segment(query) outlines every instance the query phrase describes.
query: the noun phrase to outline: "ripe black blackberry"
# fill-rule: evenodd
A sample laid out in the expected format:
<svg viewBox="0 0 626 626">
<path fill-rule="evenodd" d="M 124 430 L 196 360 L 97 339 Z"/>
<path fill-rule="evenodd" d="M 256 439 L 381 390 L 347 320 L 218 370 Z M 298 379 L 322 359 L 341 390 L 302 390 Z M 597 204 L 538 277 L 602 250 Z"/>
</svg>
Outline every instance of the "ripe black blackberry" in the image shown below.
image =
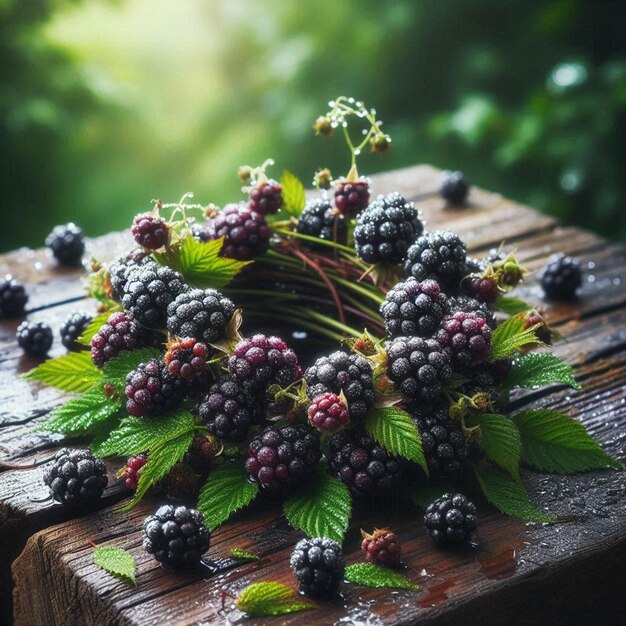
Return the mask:
<svg viewBox="0 0 626 626">
<path fill-rule="evenodd" d="M 167 367 L 169 373 L 184 380 L 188 383 L 205 378 L 208 372 L 208 367 L 207 363 L 210 353 L 209 346 L 192 338 L 177 338 L 168 343 L 167 350 L 163 359 L 164 363 Z"/>
<path fill-rule="evenodd" d="M 560 253 L 551 259 L 543 269 L 540 280 L 545 295 L 549 298 L 559 300 L 571 300 L 575 299 L 577 290 L 582 284 L 582 274 L 579 260 Z"/>
<path fill-rule="evenodd" d="M 276 384 L 284 388 L 302 377 L 302 371 L 295 353 L 281 338 L 258 334 L 249 339 L 244 339 L 235 346 L 233 353 L 228 361 L 228 368 L 233 380 L 252 396 L 263 394 L 269 385 Z"/>
<path fill-rule="evenodd" d="M 52 330 L 48 324 L 41 322 L 34 322 L 24 321 L 17 327 L 16 336 L 18 345 L 22 348 L 26 355 L 34 357 L 42 357 L 46 355 L 52 345 L 53 339 L 53 334 Z"/>
<path fill-rule="evenodd" d="M 224 237 L 221 255 L 230 258 L 244 261 L 252 259 L 263 254 L 268 250 L 270 237 L 270 230 L 263 216 L 242 203 L 228 205 L 218 213 L 214 220 L 215 234 L 217 238 Z"/>
<path fill-rule="evenodd" d="M 96 458 L 86 449 L 72 449 L 63 448 L 56 453 L 53 464 L 44 471 L 43 479 L 45 484 L 50 488 L 51 494 L 55 501 L 67 506 L 88 506 L 96 503 L 100 498 L 108 482 L 106 466 L 102 460 Z"/>
<path fill-rule="evenodd" d="M 339 396 L 333 393 L 328 392 L 314 398 L 307 409 L 308 420 L 310 425 L 324 432 L 333 432 L 346 425 L 350 420 L 350 414 L 347 405 L 343 402 Z"/>
<path fill-rule="evenodd" d="M 113 291 L 113 296 L 120 301 L 123 297 L 129 271 L 143 265 L 150 263 L 154 263 L 154 261 L 148 252 L 142 249 L 135 249 L 119 258 L 109 266 L 109 271 L 111 283 Z"/>
<path fill-rule="evenodd" d="M 372 535 L 361 530 L 363 539 L 361 547 L 368 561 L 386 567 L 399 567 L 401 564 L 401 548 L 396 534 L 388 529 L 375 529 Z"/>
<path fill-rule="evenodd" d="M 324 198 L 320 198 L 308 203 L 299 218 L 296 227 L 298 233 L 328 241 L 332 241 L 346 246 L 347 240 L 347 227 L 346 220 L 343 215 L 335 210 L 328 199 Z M 317 245 L 306 241 L 307 245 Z M 327 246 L 320 245 L 319 248 Z"/>
<path fill-rule="evenodd" d="M 391 337 L 402 335 L 410 335 L 431 336 L 437 329 L 447 310 L 447 298 L 436 281 L 430 280 L 419 282 L 411 277 L 398 283 L 388 292 L 380 310 L 385 322 L 386 333 Z"/>
<path fill-rule="evenodd" d="M 322 598 L 332 596 L 337 592 L 344 575 L 345 563 L 340 544 L 330 539 L 322 537 L 301 539 L 296 545 L 290 559 L 290 564 L 297 580 L 301 591 L 309 595 Z"/>
<path fill-rule="evenodd" d="M 81 344 L 77 343 L 77 339 L 81 336 L 93 319 L 93 315 L 81 311 L 77 311 L 70 314 L 60 329 L 61 342 L 67 350 L 74 351 L 85 349 Z"/>
<path fill-rule="evenodd" d="M 158 561 L 169 567 L 176 569 L 195 567 L 199 564 L 204 553 L 208 550 L 210 542 L 210 533 L 204 523 L 204 515 L 198 510 L 181 506 L 163 505 L 156 510 L 155 514 L 146 518 L 143 525 L 143 548 Z"/>
<path fill-rule="evenodd" d="M 127 399 L 126 408 L 131 415 L 138 416 L 159 415 L 180 405 L 186 396 L 188 387 L 185 381 L 169 373 L 166 366 L 157 359 L 152 359 L 141 364 L 127 375 L 125 393 Z"/>
<path fill-rule="evenodd" d="M 307 384 L 307 395 L 311 400 L 327 392 L 338 394 L 343 393 L 347 401 L 351 418 L 359 420 L 365 418 L 368 408 L 373 404 L 375 397 L 372 367 L 368 361 L 359 355 L 336 351 L 327 356 L 323 356 L 317 359 L 313 365 L 306 370 L 305 377 Z"/>
<path fill-rule="evenodd" d="M 72 266 L 80 265 L 85 248 L 83 233 L 79 227 L 72 223 L 67 223 L 69 224 L 56 226 L 49 234 L 46 238 L 45 242 L 46 246 L 50 248 L 54 257 L 61 265 Z"/>
<path fill-rule="evenodd" d="M 452 369 L 449 356 L 437 340 L 417 337 L 408 337 L 400 336 L 387 343 L 388 369 L 388 377 L 395 382 L 400 392 L 409 399 L 417 399 L 429 402 L 435 401 L 441 394 L 445 385 L 450 381 L 452 374 Z"/>
<path fill-rule="evenodd" d="M 459 386 L 456 391 L 473 399 L 477 405 L 477 409 L 483 412 L 497 412 L 501 407 L 500 395 L 496 377 L 501 366 L 508 364 L 498 362 L 494 363 L 484 363 L 471 369 L 470 380 Z"/>
<path fill-rule="evenodd" d="M 6 275 L 4 279 L 0 282 L 0 319 L 5 318 L 18 317 L 23 315 L 28 298 L 24 286 L 13 278 L 11 275 Z"/>
<path fill-rule="evenodd" d="M 138 322 L 149 328 L 164 328 L 168 317 L 168 306 L 179 296 L 189 289 L 185 283 L 182 274 L 166 266 L 161 266 L 155 262 L 151 262 L 137 268 L 129 270 L 122 300 L 123 307 L 134 316 Z M 181 336 L 192 336 L 187 334 L 175 333 Z"/>
<path fill-rule="evenodd" d="M 431 479 L 440 476 L 454 479 L 460 476 L 463 461 L 468 457 L 468 448 L 460 424 L 449 417 L 447 407 L 440 403 L 434 405 L 419 402 L 408 405 L 407 409 L 421 436 L 423 450 Z"/>
<path fill-rule="evenodd" d="M 360 178 L 354 181 L 344 179 L 336 181 L 334 197 L 335 205 L 340 213 L 347 218 L 351 218 L 355 217 L 368 206 L 370 195 L 369 181 L 364 178 Z"/>
<path fill-rule="evenodd" d="M 381 495 L 386 493 L 398 485 L 401 477 L 401 469 L 398 460 L 372 439 L 360 426 L 347 431 L 343 430 L 332 435 L 328 440 L 329 455 L 328 459 L 330 472 L 343 481 L 354 496 L 363 497 Z"/>
<path fill-rule="evenodd" d="M 459 295 L 457 296 L 453 296 L 448 299 L 448 306 L 450 314 L 453 315 L 458 312 L 473 313 L 483 318 L 493 331 L 496 326 L 496 320 L 494 315 L 485 303 L 466 295 Z"/>
<path fill-rule="evenodd" d="M 453 366 L 462 370 L 467 369 L 488 358 L 491 350 L 492 331 L 484 318 L 474 313 L 468 313 L 460 311 L 446 317 L 442 322 L 436 335 L 437 339 L 450 355 Z"/>
<path fill-rule="evenodd" d="M 410 245 L 422 234 L 424 226 L 414 205 L 396 192 L 384 197 L 380 196 L 365 210 L 358 216 L 354 236 L 355 247 L 357 256 L 367 263 L 403 263 Z"/>
<path fill-rule="evenodd" d="M 307 425 L 291 425 L 281 427 L 270 426 L 265 429 L 250 442 L 248 449 L 248 457 L 245 467 L 250 479 L 257 483 L 262 490 L 271 493 L 286 493 L 302 482 L 314 469 L 321 457 L 319 433 Z"/>
<path fill-rule="evenodd" d="M 437 280 L 443 286 L 457 288 L 466 271 L 466 249 L 464 243 L 454 234 L 448 231 L 434 231 L 417 239 L 410 247 L 407 252 L 404 267 L 407 276 L 412 276 L 420 282 L 428 278 Z"/>
<path fill-rule="evenodd" d="M 470 187 L 470 182 L 461 171 L 445 171 L 439 190 L 440 194 L 449 204 L 459 206 L 465 203 Z"/>
<path fill-rule="evenodd" d="M 250 192 L 248 205 L 250 210 L 263 216 L 267 216 L 275 213 L 280 209 L 283 204 L 282 187 L 279 183 L 272 179 L 258 183 Z"/>
<path fill-rule="evenodd" d="M 253 410 L 251 398 L 236 382 L 229 377 L 225 377 L 212 385 L 208 393 L 198 407 L 198 415 L 205 424 L 209 433 L 223 440 L 236 442 L 245 440 L 253 420 Z"/>
<path fill-rule="evenodd" d="M 424 525 L 427 533 L 438 546 L 459 544 L 469 542 L 477 527 L 476 506 L 461 494 L 446 493 L 426 507 L 424 519 Z"/>
<path fill-rule="evenodd" d="M 136 490 L 140 476 L 144 467 L 148 460 L 148 456 L 146 453 L 142 453 L 131 456 L 127 459 L 126 465 L 123 469 L 123 473 L 124 483 L 127 488 L 132 490 Z"/>
<path fill-rule="evenodd" d="M 170 304 L 167 309 L 167 329 L 173 335 L 181 337 L 190 337 L 208 344 L 215 342 L 224 336 L 228 325 L 235 311 L 235 305 L 227 298 L 217 291 L 212 289 L 192 289 L 179 294 Z"/>
<path fill-rule="evenodd" d="M 169 237 L 169 228 L 165 220 L 153 213 L 138 214 L 134 219 L 131 229 L 131 233 L 136 243 L 146 249 L 155 250 L 166 245 Z"/>
</svg>

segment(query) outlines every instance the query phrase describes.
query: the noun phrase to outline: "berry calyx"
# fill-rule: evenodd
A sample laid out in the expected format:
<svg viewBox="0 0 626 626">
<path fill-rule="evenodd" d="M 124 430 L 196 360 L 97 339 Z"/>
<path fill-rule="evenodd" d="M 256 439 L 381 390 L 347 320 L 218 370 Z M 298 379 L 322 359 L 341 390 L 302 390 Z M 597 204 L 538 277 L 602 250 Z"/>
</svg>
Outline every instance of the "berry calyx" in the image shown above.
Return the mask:
<svg viewBox="0 0 626 626">
<path fill-rule="evenodd" d="M 390 529 L 375 529 L 372 534 L 367 533 L 361 529 L 362 539 L 361 547 L 368 561 L 386 567 L 398 567 L 401 563 L 401 548 L 397 536 Z"/>
<path fill-rule="evenodd" d="M 347 424 L 350 420 L 350 414 L 347 406 L 343 400 L 337 395 L 331 392 L 327 392 L 313 399 L 307 410 L 309 424 L 314 427 L 325 432 L 334 432 Z"/>
</svg>

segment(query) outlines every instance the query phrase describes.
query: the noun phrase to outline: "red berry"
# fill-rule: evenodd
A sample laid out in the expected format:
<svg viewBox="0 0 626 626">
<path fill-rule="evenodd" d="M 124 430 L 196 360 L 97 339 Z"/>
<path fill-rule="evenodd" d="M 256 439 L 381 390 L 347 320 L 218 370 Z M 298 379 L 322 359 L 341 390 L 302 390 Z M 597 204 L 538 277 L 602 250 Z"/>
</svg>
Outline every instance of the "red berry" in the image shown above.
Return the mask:
<svg viewBox="0 0 626 626">
<path fill-rule="evenodd" d="M 478 275 L 470 276 L 465 279 L 463 285 L 464 289 L 468 294 L 482 302 L 491 303 L 496 301 L 500 293 L 499 287 L 494 279 Z"/>
<path fill-rule="evenodd" d="M 188 382 L 204 375 L 208 371 L 207 361 L 210 352 L 208 347 L 205 343 L 199 342 L 192 338 L 175 339 L 168 345 L 168 349 L 164 356 L 164 362 L 169 373 Z"/>
<path fill-rule="evenodd" d="M 485 359 L 490 355 L 492 331 L 484 318 L 475 313 L 457 312 L 452 315 L 444 318 L 436 337 L 439 342 L 450 355 L 453 362 L 461 367 L 470 367 L 476 363 Z"/>
<path fill-rule="evenodd" d="M 401 548 L 395 533 L 387 529 L 375 529 L 371 535 L 361 530 L 363 538 L 361 547 L 365 554 L 368 561 L 382 566 L 391 567 L 398 567 L 401 562 Z"/>
<path fill-rule="evenodd" d="M 349 218 L 354 217 L 368 206 L 370 195 L 369 184 L 366 179 L 361 178 L 357 181 L 342 180 L 337 182 L 335 189 L 335 205 L 341 214 Z"/>
<path fill-rule="evenodd" d="M 165 221 L 161 218 L 151 213 L 136 215 L 131 228 L 131 233 L 138 244 L 147 249 L 157 249 L 167 244 L 169 233 L 169 229 Z"/>
<path fill-rule="evenodd" d="M 339 396 L 330 392 L 328 392 L 315 397 L 307 409 L 309 423 L 313 426 L 323 431 L 334 432 L 346 424 L 350 421 L 350 416 L 348 408 L 345 403 Z"/>
<path fill-rule="evenodd" d="M 251 202 L 248 207 L 244 203 L 227 205 L 215 218 L 214 223 L 215 233 L 214 238 L 225 237 L 221 252 L 222 256 L 239 260 L 250 260 L 265 253 L 269 246 L 270 230 L 262 214 L 253 210 Z"/>
<path fill-rule="evenodd" d="M 258 183 L 250 192 L 248 205 L 251 210 L 263 216 L 271 215 L 277 212 L 283 204 L 282 187 L 279 183 L 271 179 Z"/>
<path fill-rule="evenodd" d="M 125 479 L 125 484 L 128 489 L 135 490 L 137 487 L 138 481 L 143 468 L 147 462 L 148 458 L 147 453 L 140 453 L 142 454 L 135 455 L 128 458 L 123 476 Z"/>
</svg>

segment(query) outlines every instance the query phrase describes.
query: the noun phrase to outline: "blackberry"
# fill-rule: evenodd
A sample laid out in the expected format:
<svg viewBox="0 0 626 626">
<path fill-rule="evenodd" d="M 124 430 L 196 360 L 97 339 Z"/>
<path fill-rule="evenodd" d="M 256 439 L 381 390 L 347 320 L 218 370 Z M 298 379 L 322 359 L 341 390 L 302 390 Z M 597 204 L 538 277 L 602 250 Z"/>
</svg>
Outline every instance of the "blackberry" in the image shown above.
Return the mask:
<svg viewBox="0 0 626 626">
<path fill-rule="evenodd" d="M 245 466 L 250 479 L 258 483 L 261 489 L 270 493 L 283 493 L 289 491 L 302 482 L 314 469 L 321 457 L 319 433 L 307 425 L 290 425 L 279 428 L 272 426 L 266 428 L 250 442 L 248 449 L 248 458 Z"/>
<path fill-rule="evenodd" d="M 477 409 L 482 412 L 497 412 L 501 404 L 498 385 L 495 374 L 502 365 L 501 361 L 498 365 L 488 363 L 472 368 L 471 373 L 470 380 L 459 386 L 456 391 L 473 399 Z M 503 363 L 510 368 L 510 361 Z"/>
<path fill-rule="evenodd" d="M 28 298 L 24 286 L 13 278 L 11 275 L 6 275 L 4 279 L 0 282 L 0 319 L 5 318 L 18 317 L 23 315 Z"/>
<path fill-rule="evenodd" d="M 69 224 L 56 226 L 49 234 L 46 238 L 45 242 L 46 246 L 50 248 L 54 257 L 61 265 L 70 266 L 76 266 L 81 264 L 82 258 L 85 248 L 83 233 L 79 227 L 72 223 L 67 223 Z"/>
<path fill-rule="evenodd" d="M 223 448 L 223 444 L 217 440 L 213 435 L 196 435 L 193 440 L 192 444 L 185 456 L 185 460 L 197 473 L 205 475 L 209 472 L 216 458 L 220 453 Z"/>
<path fill-rule="evenodd" d="M 544 293 L 548 298 L 558 300 L 571 300 L 575 299 L 577 290 L 582 284 L 582 275 L 579 260 L 560 253 L 551 259 L 543 269 L 540 280 Z"/>
<path fill-rule="evenodd" d="M 401 469 L 398 460 L 377 443 L 362 429 L 358 427 L 353 429 L 340 431 L 334 434 L 328 439 L 329 455 L 329 468 L 331 473 L 343 481 L 354 496 L 360 497 L 382 495 L 398 485 L 401 477 Z"/>
<path fill-rule="evenodd" d="M 108 482 L 106 466 L 102 460 L 96 458 L 86 449 L 71 449 L 63 448 L 56 453 L 53 464 L 44 471 L 43 478 L 45 484 L 49 487 L 54 500 L 66 506 L 86 506 L 95 504 L 101 497 Z"/>
<path fill-rule="evenodd" d="M 450 381 L 452 374 L 449 356 L 439 342 L 434 339 L 425 339 L 418 337 L 396 337 L 387 344 L 388 368 L 388 377 L 397 384 L 400 391 L 405 397 L 412 399 L 418 399 L 429 402 L 436 400 L 441 395 L 444 386 Z"/>
<path fill-rule="evenodd" d="M 470 188 L 470 182 L 461 171 L 445 171 L 439 190 L 440 194 L 449 204 L 459 206 L 465 204 L 466 199 Z"/>
<path fill-rule="evenodd" d="M 473 313 L 457 312 L 444 319 L 436 335 L 437 340 L 447 350 L 455 367 L 466 369 L 488 358 L 491 350 L 492 331 L 484 318 Z"/>
<path fill-rule="evenodd" d="M 191 231 L 193 237 L 199 241 L 205 243 L 212 240 L 216 238 L 215 233 L 215 228 L 213 223 L 209 222 L 193 223 Z"/>
<path fill-rule="evenodd" d="M 420 281 L 430 278 L 435 279 L 443 286 L 456 288 L 465 274 L 466 262 L 466 249 L 464 243 L 454 234 L 448 231 L 434 231 L 417 239 L 410 247 L 407 252 L 404 267 L 407 276 L 412 276 Z"/>
<path fill-rule="evenodd" d="M 343 393 L 347 401 L 349 411 L 352 419 L 364 419 L 368 409 L 373 403 L 375 398 L 373 375 L 371 366 L 368 361 L 359 355 L 336 351 L 327 356 L 323 356 L 317 359 L 313 365 L 306 370 L 305 377 L 307 384 L 307 394 L 309 398 L 313 399 L 327 392 L 338 394 Z"/>
<path fill-rule="evenodd" d="M 250 397 L 235 381 L 228 377 L 225 377 L 213 385 L 198 408 L 198 415 L 206 425 L 209 433 L 223 440 L 236 442 L 245 440 L 253 420 L 253 410 Z"/>
<path fill-rule="evenodd" d="M 350 420 L 350 414 L 347 406 L 336 394 L 328 392 L 314 398 L 307 409 L 308 420 L 311 426 L 315 427 L 324 432 L 334 432 L 347 424 Z"/>
<path fill-rule="evenodd" d="M 227 326 L 235 312 L 235 306 L 231 301 L 216 290 L 208 289 L 192 289 L 178 295 L 170 304 L 167 309 L 167 328 L 172 335 L 183 337 L 191 337 L 206 344 L 210 344 L 217 341 L 225 335 Z"/>
<path fill-rule="evenodd" d="M 120 257 L 113 263 L 109 267 L 109 271 L 110 279 L 113 291 L 113 296 L 120 301 L 123 297 L 129 271 L 143 265 L 154 262 L 149 253 L 142 249 L 135 249 L 125 255 Z"/>
<path fill-rule="evenodd" d="M 534 331 L 535 336 L 545 345 L 552 345 L 555 336 L 555 332 L 548 324 L 543 314 L 543 310 L 538 310 L 535 309 L 524 312 L 525 330 L 534 326 L 538 326 Z M 530 344 L 530 346 L 524 346 L 530 348 L 535 348 L 539 344 Z"/>
<path fill-rule="evenodd" d="M 153 213 L 138 214 L 134 219 L 131 229 L 131 233 L 136 243 L 146 249 L 155 250 L 164 246 L 168 243 L 169 233 L 169 228 L 165 220 Z"/>
<path fill-rule="evenodd" d="M 208 550 L 210 542 L 210 533 L 204 523 L 204 516 L 200 511 L 182 506 L 163 505 L 156 510 L 155 514 L 146 518 L 143 525 L 143 548 L 158 561 L 171 568 L 178 569 L 198 566 L 204 553 Z"/>
<path fill-rule="evenodd" d="M 125 393 L 127 399 L 126 408 L 129 414 L 136 416 L 159 415 L 180 405 L 186 396 L 187 390 L 187 384 L 180 378 L 174 376 L 167 371 L 167 367 L 157 359 L 153 359 L 141 364 L 127 375 Z"/>
<path fill-rule="evenodd" d="M 320 198 L 307 204 L 299 218 L 296 227 L 296 231 L 304 235 L 338 243 L 345 245 L 347 244 L 347 227 L 346 220 L 339 212 L 335 211 L 328 199 L 324 198 Z M 306 242 L 309 245 L 317 245 Z"/>
<path fill-rule="evenodd" d="M 299 379 L 302 375 L 302 371 L 295 353 L 283 340 L 277 337 L 258 334 L 249 339 L 244 339 L 235 346 L 233 353 L 228 361 L 228 368 L 233 380 L 252 396 L 264 393 L 268 386 L 276 384 L 284 388 Z"/>
<path fill-rule="evenodd" d="M 168 344 L 168 347 L 163 359 L 169 373 L 176 377 L 178 377 L 189 383 L 196 379 L 200 379 L 205 378 L 208 372 L 208 367 L 207 363 L 210 353 L 209 349 L 207 345 L 192 338 L 184 338 L 182 339 L 175 339 Z"/>
<path fill-rule="evenodd" d="M 448 478 L 458 478 L 461 472 L 462 462 L 468 457 L 468 448 L 460 425 L 449 417 L 447 407 L 442 404 L 425 404 L 420 402 L 410 404 L 407 409 L 421 436 L 423 450 L 431 479 L 440 476 Z"/>
<path fill-rule="evenodd" d="M 155 261 L 133 269 L 128 272 L 122 303 L 125 309 L 134 315 L 137 321 L 149 328 L 164 328 L 168 317 L 168 306 L 178 297 L 189 289 L 185 283 L 182 274 L 166 266 L 160 266 Z M 180 336 L 192 336 L 186 333 L 182 334 L 176 333 Z"/>
<path fill-rule="evenodd" d="M 360 177 L 357 181 L 352 181 L 345 179 L 336 182 L 334 197 L 335 205 L 340 213 L 347 218 L 352 218 L 358 215 L 362 211 L 367 208 L 370 198 L 370 193 L 369 180 Z"/>
<path fill-rule="evenodd" d="M 483 318 L 493 331 L 496 326 L 496 320 L 494 315 L 485 303 L 466 295 L 459 295 L 448 298 L 449 312 L 453 315 L 458 312 L 472 313 Z"/>
<path fill-rule="evenodd" d="M 380 308 L 381 315 L 384 319 L 387 334 L 391 337 L 402 335 L 411 335 L 430 336 L 436 331 L 447 310 L 447 298 L 436 281 L 428 280 L 420 282 L 411 277 L 398 283 L 387 293 L 386 298 Z"/>
<path fill-rule="evenodd" d="M 477 274 L 471 274 L 464 277 L 462 283 L 463 290 L 470 296 L 482 302 L 489 303 L 495 302 L 500 294 L 500 289 L 494 277 Z"/>
<path fill-rule="evenodd" d="M 361 531 L 363 539 L 361 546 L 362 551 L 364 552 L 367 560 L 376 564 L 387 567 L 399 567 L 401 563 L 401 548 L 397 536 L 393 532 L 388 529 L 375 529 L 372 534 Z"/>
<path fill-rule="evenodd" d="M 380 196 L 364 211 L 359 215 L 354 233 L 354 238 L 356 253 L 358 257 L 367 263 L 378 263 L 382 262 L 395 264 L 403 262 L 412 243 L 423 231 L 423 225 L 413 203 L 406 200 L 399 193 L 395 192 L 385 197 Z"/>
<path fill-rule="evenodd" d="M 169 499 L 176 500 L 192 500 L 198 491 L 198 479 L 194 470 L 189 463 L 180 462 L 175 464 L 164 478 L 160 482 L 161 487 L 165 496 Z"/>
<path fill-rule="evenodd" d="M 81 336 L 93 319 L 92 315 L 85 312 L 78 311 L 71 313 L 65 321 L 60 330 L 61 341 L 65 348 L 70 351 L 77 351 L 86 348 L 76 341 Z"/>
<path fill-rule="evenodd" d="M 118 356 L 120 352 L 141 347 L 156 346 L 162 341 L 162 335 L 153 331 L 144 328 L 129 314 L 125 312 L 117 312 L 110 315 L 106 323 L 101 326 L 97 334 L 91 340 L 91 352 L 92 360 L 97 366 L 101 366 L 110 359 Z"/>
<path fill-rule="evenodd" d="M 225 237 L 220 255 L 230 258 L 244 261 L 252 259 L 263 254 L 268 250 L 270 237 L 270 230 L 263 215 L 254 211 L 244 204 L 230 204 L 218 213 L 214 220 L 215 238 Z"/>
<path fill-rule="evenodd" d="M 473 533 L 477 527 L 476 506 L 461 494 L 446 493 L 426 507 L 424 519 L 424 525 L 427 533 L 438 546 L 459 544 L 469 542 Z"/>
<path fill-rule="evenodd" d="M 127 488 L 132 490 L 136 490 L 139 479 L 143 469 L 148 459 L 148 455 L 145 453 L 130 456 L 127 460 L 123 475 L 124 479 L 124 483 Z"/>
<path fill-rule="evenodd" d="M 342 553 L 341 545 L 333 540 L 323 537 L 301 539 L 296 545 L 290 557 L 290 565 L 299 584 L 300 590 L 309 595 L 322 598 L 332 596 L 337 592 L 344 575 L 345 563 Z"/>
<path fill-rule="evenodd" d="M 282 187 L 279 183 L 274 180 L 270 179 L 259 183 L 250 191 L 248 205 L 250 210 L 263 216 L 271 215 L 277 212 L 283 204 Z"/>
<path fill-rule="evenodd" d="M 479 260 L 473 257 L 467 256 L 466 261 L 465 270 L 464 274 L 467 275 L 481 273 L 486 269 L 481 260 Z"/>
<path fill-rule="evenodd" d="M 52 345 L 53 339 L 53 335 L 52 330 L 48 324 L 41 322 L 34 322 L 24 321 L 18 327 L 16 333 L 17 343 L 23 350 L 26 355 L 34 357 L 42 357 L 46 355 Z"/>
</svg>

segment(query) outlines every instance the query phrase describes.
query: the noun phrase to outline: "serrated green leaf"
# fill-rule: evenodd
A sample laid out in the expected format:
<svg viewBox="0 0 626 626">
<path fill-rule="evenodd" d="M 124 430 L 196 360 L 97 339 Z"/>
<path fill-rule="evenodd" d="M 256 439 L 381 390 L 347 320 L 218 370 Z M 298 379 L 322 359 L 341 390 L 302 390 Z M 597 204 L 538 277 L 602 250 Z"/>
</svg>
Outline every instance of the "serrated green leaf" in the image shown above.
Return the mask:
<svg viewBox="0 0 626 626">
<path fill-rule="evenodd" d="M 259 556 L 249 552 L 244 549 L 235 547 L 231 549 L 230 556 L 233 558 L 237 559 L 255 561 L 260 559 Z"/>
<path fill-rule="evenodd" d="M 283 205 L 285 211 L 296 218 L 300 216 L 306 204 L 305 189 L 303 184 L 294 174 L 287 170 L 285 170 L 282 175 L 280 181 L 282 187 Z"/>
<path fill-rule="evenodd" d="M 108 310 L 95 316 L 76 341 L 79 343 L 86 346 L 91 346 L 91 341 L 100 328 L 107 322 L 109 317 L 115 312 L 121 310 L 121 305 L 120 305 L 114 309 Z"/>
<path fill-rule="evenodd" d="M 124 511 L 128 511 L 138 503 L 151 486 L 155 484 L 168 473 L 175 464 L 181 461 L 191 445 L 193 438 L 193 430 L 179 435 L 179 436 L 151 449 L 148 456 L 148 460 L 142 469 L 133 499 L 120 510 Z"/>
<path fill-rule="evenodd" d="M 344 483 L 328 473 L 324 464 L 319 464 L 313 481 L 305 486 L 297 493 L 284 502 L 283 508 L 286 518 L 294 528 L 301 530 L 311 537 L 328 537 L 342 544 L 347 529 L 351 513 L 351 498 L 348 490 Z"/>
<path fill-rule="evenodd" d="M 509 296 L 501 296 L 495 301 L 494 308 L 503 312 L 509 315 L 514 315 L 525 312 L 533 308 L 530 304 L 518 298 Z"/>
<path fill-rule="evenodd" d="M 165 415 L 156 417 L 138 417 L 130 416 L 123 418 L 118 428 L 112 431 L 106 440 L 98 444 L 93 451 L 96 456 L 103 457 L 118 455 L 126 456 L 141 453 L 152 449 L 195 429 L 195 423 L 194 416 L 188 411 L 181 408 Z"/>
<path fill-rule="evenodd" d="M 542 344 L 535 335 L 535 331 L 539 324 L 526 328 L 526 322 L 520 313 L 506 320 L 498 325 L 494 331 L 492 337 L 492 346 L 490 358 L 492 360 L 506 359 L 512 356 L 522 347 L 529 344 Z"/>
<path fill-rule="evenodd" d="M 515 359 L 505 382 L 507 388 L 519 387 L 527 389 L 534 389 L 556 383 L 566 384 L 576 389 L 582 389 L 581 385 L 575 381 L 573 367 L 551 353 L 531 353 Z"/>
<path fill-rule="evenodd" d="M 79 397 L 72 399 L 62 406 L 54 410 L 49 417 L 37 430 L 61 433 L 68 435 L 76 435 L 89 433 L 97 426 L 112 416 L 121 408 L 122 402 L 119 398 L 106 396 L 100 384 Z"/>
<path fill-rule="evenodd" d="M 411 582 L 402 574 L 396 571 L 371 563 L 356 563 L 345 568 L 345 578 L 348 582 L 366 587 L 417 590 L 419 586 Z"/>
<path fill-rule="evenodd" d="M 21 377 L 28 380 L 36 380 L 61 390 L 78 393 L 87 391 L 91 387 L 101 378 L 102 372 L 94 365 L 89 351 L 71 352 L 56 358 L 45 361 Z"/>
<path fill-rule="evenodd" d="M 120 577 L 129 581 L 136 586 L 136 562 L 133 556 L 125 550 L 117 547 L 99 546 L 93 551 L 93 562 L 98 566 L 104 569 L 115 576 Z"/>
<path fill-rule="evenodd" d="M 481 441 L 481 447 L 489 458 L 498 465 L 510 473 L 515 480 L 520 481 L 519 469 L 521 458 L 521 440 L 519 431 L 511 419 L 503 415 L 497 414 L 479 414 L 469 422 L 480 427 Z"/>
<path fill-rule="evenodd" d="M 258 494 L 258 487 L 256 483 L 251 483 L 247 478 L 244 465 L 240 463 L 225 463 L 211 472 L 207 481 L 200 492 L 197 508 L 204 513 L 206 527 L 212 531 L 223 523 L 236 511 L 250 504 Z"/>
<path fill-rule="evenodd" d="M 393 454 L 401 456 L 418 464 L 428 475 L 428 471 L 422 448 L 421 438 L 418 430 L 408 413 L 396 407 L 382 407 L 370 410 L 366 418 L 365 426 L 367 431 L 380 445 Z"/>
<path fill-rule="evenodd" d="M 118 356 L 111 359 L 105 363 L 102 369 L 104 374 L 103 382 L 111 384 L 120 392 L 124 392 L 126 378 L 129 372 L 137 368 L 139 364 L 143 363 L 153 358 L 158 358 L 161 352 L 155 348 L 141 348 L 128 351 L 122 351 Z"/>
<path fill-rule="evenodd" d="M 282 615 L 317 608 L 316 604 L 304 599 L 289 587 L 275 582 L 260 582 L 249 585 L 240 592 L 235 604 L 239 610 L 253 617 L 260 617 Z"/>
<path fill-rule="evenodd" d="M 475 468 L 476 476 L 483 493 L 488 501 L 501 511 L 506 514 L 524 521 L 530 521 L 553 522 L 554 518 L 540 510 L 530 499 L 523 484 L 514 480 L 508 473 L 495 466 L 483 464 Z"/>
<path fill-rule="evenodd" d="M 569 474 L 581 471 L 611 467 L 622 470 L 623 465 L 606 454 L 599 445 L 587 432 L 582 424 L 568 416 L 558 412 L 546 409 L 524 411 L 513 418 L 521 434 L 523 462 L 542 471 Z"/>
</svg>

